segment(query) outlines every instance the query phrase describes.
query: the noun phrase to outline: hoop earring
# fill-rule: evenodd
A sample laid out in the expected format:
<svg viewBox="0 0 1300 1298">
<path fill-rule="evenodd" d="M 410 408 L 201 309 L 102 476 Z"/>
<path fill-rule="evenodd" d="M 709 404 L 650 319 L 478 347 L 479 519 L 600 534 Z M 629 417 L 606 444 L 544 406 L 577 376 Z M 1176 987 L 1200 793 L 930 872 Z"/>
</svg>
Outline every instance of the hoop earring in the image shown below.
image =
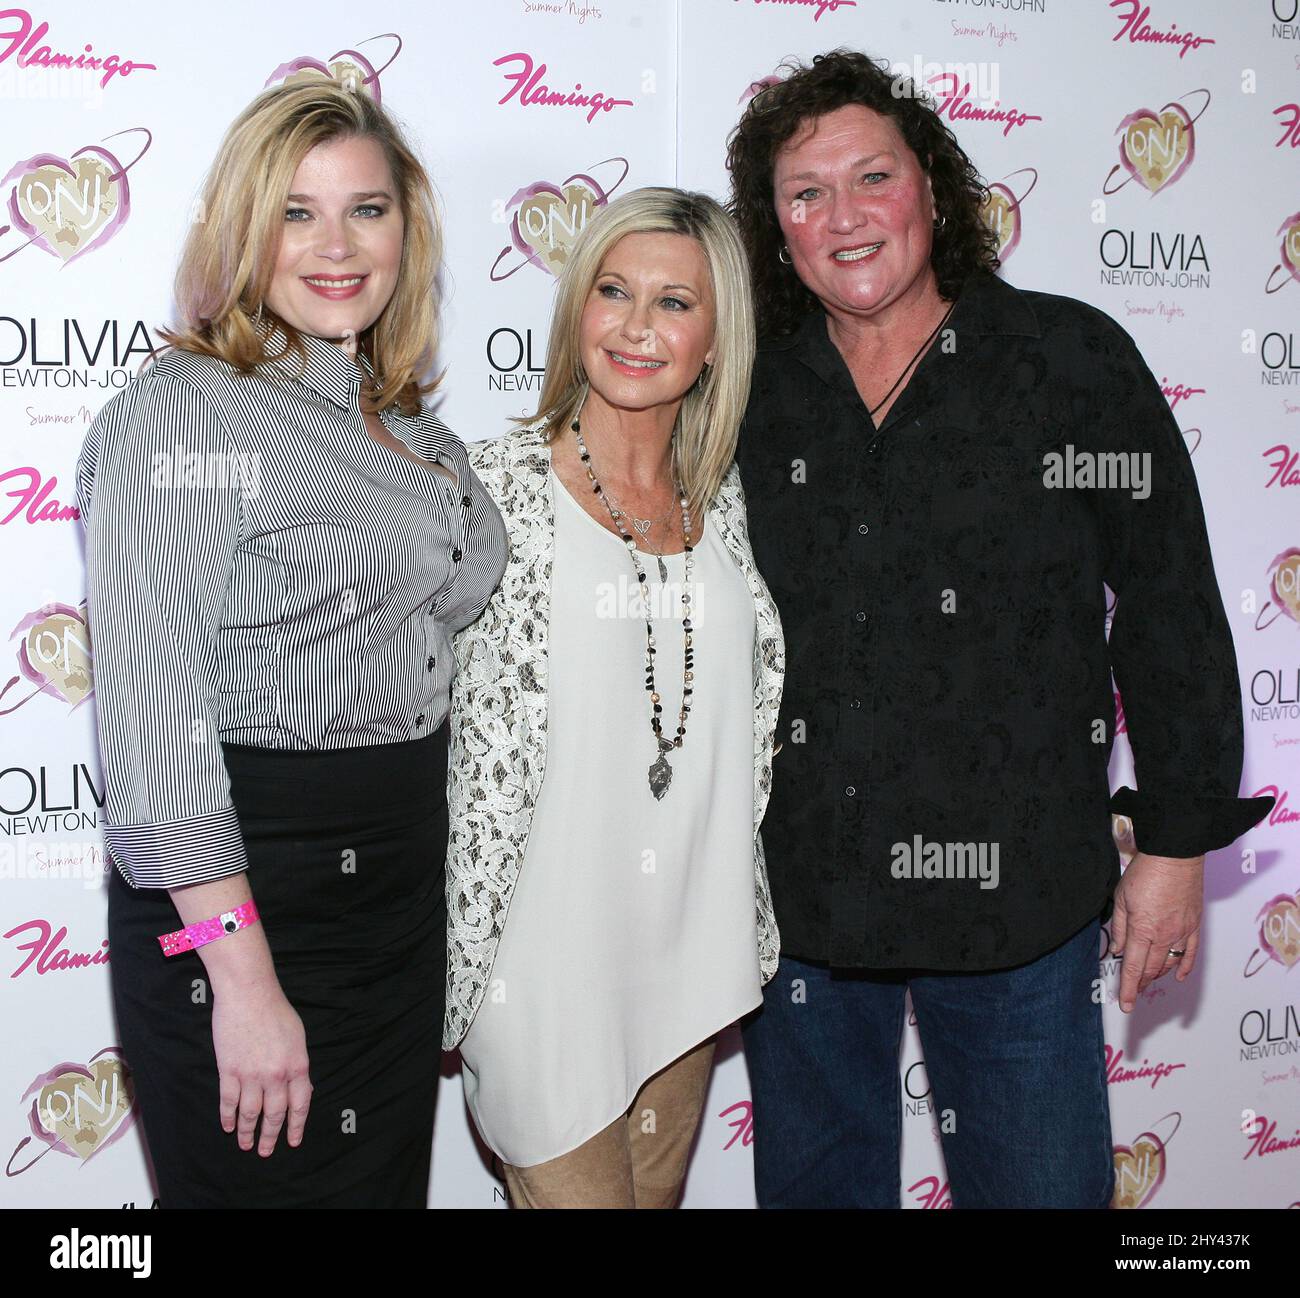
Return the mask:
<svg viewBox="0 0 1300 1298">
<path fill-rule="evenodd" d="M 792 260 L 788 254 L 788 248 L 783 244 L 778 254 L 778 260 L 784 264 L 790 265 L 792 264 Z"/>
<path fill-rule="evenodd" d="M 941 215 L 939 220 L 933 223 L 933 227 L 936 231 L 942 229 L 946 223 L 946 215 Z"/>
</svg>

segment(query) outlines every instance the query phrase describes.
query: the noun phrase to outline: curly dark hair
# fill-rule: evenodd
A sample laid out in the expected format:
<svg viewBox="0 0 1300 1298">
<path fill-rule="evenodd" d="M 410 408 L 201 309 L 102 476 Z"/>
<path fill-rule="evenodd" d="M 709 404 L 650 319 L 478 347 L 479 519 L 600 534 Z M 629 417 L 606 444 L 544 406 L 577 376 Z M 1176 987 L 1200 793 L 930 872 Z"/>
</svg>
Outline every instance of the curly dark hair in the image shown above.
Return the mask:
<svg viewBox="0 0 1300 1298">
<path fill-rule="evenodd" d="M 733 194 L 727 208 L 738 224 L 751 265 L 759 336 L 777 338 L 794 331 L 807 314 L 821 305 L 788 264 L 777 259 L 783 240 L 773 201 L 773 179 L 776 153 L 805 123 L 847 105 L 859 104 L 892 119 L 931 182 L 934 199 L 944 225 L 934 233 L 931 258 L 940 296 L 954 301 L 964 280 L 976 269 L 998 269 L 997 238 L 979 212 L 988 192 L 974 165 L 926 97 L 908 78 L 891 75 L 886 62 L 843 47 L 815 56 L 810 65 L 791 59 L 782 64 L 791 74 L 764 87 L 753 98 L 727 142 L 727 160 Z"/>
</svg>

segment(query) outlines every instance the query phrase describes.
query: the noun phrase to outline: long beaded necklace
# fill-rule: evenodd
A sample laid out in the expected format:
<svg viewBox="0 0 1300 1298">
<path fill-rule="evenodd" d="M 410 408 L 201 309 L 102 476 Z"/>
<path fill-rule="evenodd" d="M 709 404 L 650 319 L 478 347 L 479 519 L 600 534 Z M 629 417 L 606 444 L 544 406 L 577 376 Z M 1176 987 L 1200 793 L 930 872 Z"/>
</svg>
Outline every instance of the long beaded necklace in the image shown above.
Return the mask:
<svg viewBox="0 0 1300 1298">
<path fill-rule="evenodd" d="M 682 516 L 684 551 L 684 588 L 681 598 L 683 607 L 684 665 L 682 701 L 675 738 L 664 738 L 660 718 L 662 711 L 661 699 L 656 687 L 654 668 L 656 646 L 651 617 L 651 601 L 643 561 L 637 556 L 635 541 L 623 526 L 621 512 L 615 511 L 597 478 L 580 430 L 579 418 L 575 417 L 570 425 L 576 437 L 579 454 L 596 495 L 604 502 L 624 542 L 637 574 L 646 613 L 646 688 L 651 702 L 650 724 L 657 744 L 657 757 L 648 770 L 649 786 L 657 801 L 663 798 L 671 782 L 673 771 L 667 760 L 667 754 L 682 747 L 693 693 L 693 661 L 691 609 L 691 578 L 693 559 L 691 542 L 692 524 L 688 501 L 680 483 L 676 484 Z M 666 571 L 661 560 L 661 568 L 666 582 Z"/>
</svg>

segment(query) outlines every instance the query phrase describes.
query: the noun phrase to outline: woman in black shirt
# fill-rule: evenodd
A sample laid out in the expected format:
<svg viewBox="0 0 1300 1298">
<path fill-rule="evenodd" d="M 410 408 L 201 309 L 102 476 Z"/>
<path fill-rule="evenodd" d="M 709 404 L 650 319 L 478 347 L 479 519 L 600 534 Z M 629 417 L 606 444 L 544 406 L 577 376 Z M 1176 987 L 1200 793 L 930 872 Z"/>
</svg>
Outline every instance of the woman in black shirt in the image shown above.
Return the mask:
<svg viewBox="0 0 1300 1298">
<path fill-rule="evenodd" d="M 788 673 L 764 837 L 783 960 L 745 1039 L 755 1100 L 757 1190 L 762 1206 L 898 1206 L 901 1108 L 897 1059 L 906 991 L 911 991 L 956 1206 L 1104 1206 L 1113 1180 L 1097 966 L 1100 920 L 1114 898 L 1114 943 L 1125 955 L 1121 1005 L 1171 968 L 1188 977 L 1199 943 L 1204 852 L 1226 845 L 1268 811 L 1269 799 L 1239 800 L 1243 732 L 1234 648 L 1217 588 L 1193 471 L 1175 420 L 1130 338 L 1105 314 L 1072 299 L 1018 290 L 996 278 L 995 240 L 979 218 L 983 187 L 970 161 L 929 104 L 861 54 L 835 50 L 755 95 L 729 144 L 733 202 L 754 273 L 761 345 L 738 450 L 757 561 L 775 596 L 787 637 Z M 1107 768 L 1113 733 L 1112 669 L 1124 701 L 1140 785 L 1110 797 Z M 1131 816 L 1139 849 L 1121 882 L 1110 811 Z M 1104 584 L 1120 599 L 1107 642 Z"/>
</svg>

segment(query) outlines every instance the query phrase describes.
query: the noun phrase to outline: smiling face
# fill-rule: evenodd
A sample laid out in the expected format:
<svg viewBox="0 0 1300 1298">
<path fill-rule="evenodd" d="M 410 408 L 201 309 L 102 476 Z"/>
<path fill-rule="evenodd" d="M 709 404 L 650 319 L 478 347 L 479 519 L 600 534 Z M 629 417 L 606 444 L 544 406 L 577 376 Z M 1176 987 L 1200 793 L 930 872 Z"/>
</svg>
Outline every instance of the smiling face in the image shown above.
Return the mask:
<svg viewBox="0 0 1300 1298">
<path fill-rule="evenodd" d="M 372 325 L 386 307 L 398 282 L 403 244 L 403 219 L 393 177 L 381 145 L 367 136 L 324 141 L 308 152 L 298 167 L 285 206 L 284 223 L 273 279 L 265 301 L 277 315 L 303 333 L 340 341 L 348 331 L 357 336 Z"/>
<path fill-rule="evenodd" d="M 795 273 L 832 314 L 870 315 L 929 288 L 934 281 L 929 261 L 936 210 L 928 178 L 892 120 L 863 106 L 847 105 L 821 116 L 794 135 L 778 153 L 773 177 L 775 210 Z"/>
<path fill-rule="evenodd" d="M 625 235 L 607 253 L 588 296 L 581 319 L 580 353 L 592 390 L 610 405 L 629 409 L 643 409 L 680 400 L 714 356 L 715 307 L 710 273 L 704 252 L 697 239 L 678 233 L 645 232 Z"/>
</svg>

